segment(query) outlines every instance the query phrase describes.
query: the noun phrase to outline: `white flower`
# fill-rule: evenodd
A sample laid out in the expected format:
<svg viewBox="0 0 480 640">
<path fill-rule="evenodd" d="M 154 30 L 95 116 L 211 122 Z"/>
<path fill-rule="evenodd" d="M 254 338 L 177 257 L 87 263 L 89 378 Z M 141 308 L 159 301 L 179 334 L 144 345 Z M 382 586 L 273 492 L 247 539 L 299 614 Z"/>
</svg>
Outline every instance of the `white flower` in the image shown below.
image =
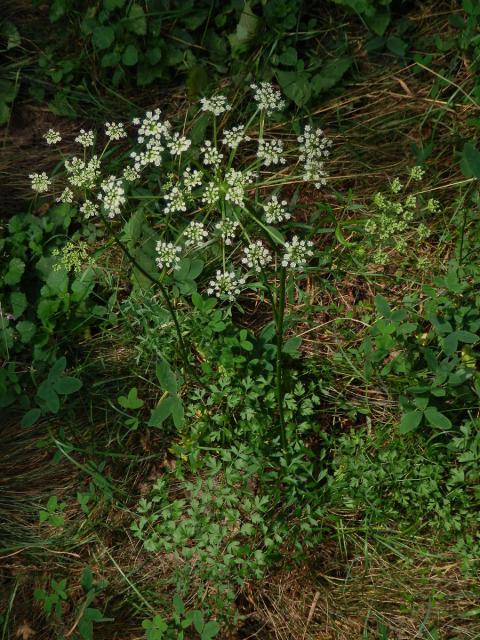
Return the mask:
<svg viewBox="0 0 480 640">
<path fill-rule="evenodd" d="M 203 175 L 201 171 L 195 169 L 193 170 L 188 166 L 183 173 L 183 182 L 185 190 L 189 193 L 196 187 L 201 185 Z"/>
<path fill-rule="evenodd" d="M 139 178 L 140 174 L 138 170 L 133 167 L 130 166 L 126 166 L 123 172 L 123 178 L 128 182 L 133 182 Z"/>
<path fill-rule="evenodd" d="M 211 181 L 206 186 L 202 198 L 202 202 L 206 204 L 211 207 L 217 205 L 220 194 L 220 191 L 218 187 L 215 183 Z"/>
<path fill-rule="evenodd" d="M 237 276 L 234 271 L 226 272 L 222 272 L 221 270 L 217 270 L 215 278 L 209 282 L 209 286 L 207 290 L 207 295 L 214 295 L 218 298 L 234 301 L 236 296 L 238 296 L 241 292 L 242 288 L 246 281 L 243 276 Z"/>
<path fill-rule="evenodd" d="M 183 193 L 178 186 L 174 186 L 169 192 L 165 193 L 163 197 L 167 201 L 167 205 L 165 207 L 165 213 L 178 212 L 185 212 L 187 209 L 185 198 Z"/>
<path fill-rule="evenodd" d="M 127 136 L 123 123 L 107 122 L 105 125 L 105 132 L 107 137 L 112 141 L 117 141 Z"/>
<path fill-rule="evenodd" d="M 293 236 L 292 241 L 285 243 L 285 252 L 282 258 L 281 266 L 294 270 L 302 270 L 306 266 L 308 259 L 314 255 L 312 249 L 314 244 L 310 241 L 300 240 L 297 236 Z"/>
<path fill-rule="evenodd" d="M 162 162 L 162 153 L 164 148 L 157 138 L 148 139 L 145 150 L 139 153 L 133 152 L 129 155 L 133 160 L 135 170 L 140 171 L 144 167 L 148 165 L 160 166 Z"/>
<path fill-rule="evenodd" d="M 225 200 L 233 203 L 239 206 L 244 206 L 245 190 L 247 185 L 253 181 L 254 174 L 250 171 L 237 171 L 234 169 L 229 169 L 225 175 L 225 179 L 228 186 L 225 196 Z"/>
<path fill-rule="evenodd" d="M 282 110 L 286 105 L 286 104 L 281 95 L 280 91 L 274 88 L 272 84 L 267 82 L 261 82 L 258 84 L 252 84 L 250 85 L 254 92 L 254 99 L 257 103 L 259 108 L 266 111 L 267 115 L 271 115 L 273 112 Z"/>
<path fill-rule="evenodd" d="M 167 120 L 164 122 L 160 121 L 161 110 L 157 108 L 153 111 L 147 111 L 143 119 L 134 118 L 133 123 L 135 125 L 139 125 L 137 142 L 142 143 L 148 138 L 153 138 L 159 141 L 162 135 L 169 138 L 169 132 L 172 124 Z"/>
<path fill-rule="evenodd" d="M 231 109 L 231 106 L 228 102 L 227 98 L 222 95 L 219 95 L 208 98 L 200 98 L 202 112 L 205 111 L 213 113 L 216 117 L 227 111 Z"/>
<path fill-rule="evenodd" d="M 287 205 L 287 201 L 283 200 L 279 202 L 277 195 L 272 195 L 270 201 L 269 201 L 262 205 L 264 209 L 266 222 L 270 224 L 280 223 L 291 218 L 291 214 L 286 209 Z"/>
<path fill-rule="evenodd" d="M 226 245 L 231 245 L 234 238 L 236 234 L 239 224 L 237 221 L 226 218 L 215 225 L 215 228 L 220 232 L 222 239 Z"/>
<path fill-rule="evenodd" d="M 203 155 L 204 153 L 203 162 L 206 166 L 210 165 L 216 168 L 220 165 L 223 155 L 216 148 L 212 146 L 212 141 L 207 140 L 201 148 L 200 150 Z"/>
<path fill-rule="evenodd" d="M 75 142 L 79 143 L 81 145 L 85 148 L 93 146 L 95 138 L 95 133 L 91 130 L 86 131 L 83 129 L 81 129 L 79 135 L 75 138 Z"/>
<path fill-rule="evenodd" d="M 95 185 L 96 181 L 100 174 L 100 161 L 95 154 L 91 159 L 87 162 L 77 157 L 73 157 L 69 160 L 65 160 L 65 168 L 67 172 L 69 181 L 71 185 L 80 188 L 92 189 Z"/>
<path fill-rule="evenodd" d="M 266 141 L 261 138 L 258 142 L 258 146 L 257 157 L 261 160 L 263 165 L 268 167 L 273 164 L 285 164 L 286 162 L 285 158 L 281 157 L 284 149 L 282 140 L 274 140 Z"/>
<path fill-rule="evenodd" d="M 156 259 L 157 266 L 161 269 L 165 267 L 170 268 L 179 269 L 180 256 L 178 255 L 182 249 L 170 242 L 157 241 L 156 246 L 156 250 L 158 255 Z"/>
<path fill-rule="evenodd" d="M 304 181 L 314 182 L 316 188 L 319 189 L 327 183 L 326 179 L 328 175 L 324 168 L 324 164 L 321 160 L 315 159 L 310 159 L 305 162 L 304 166 L 304 170 L 303 177 Z"/>
<path fill-rule="evenodd" d="M 267 249 L 259 239 L 244 248 L 244 257 L 242 258 L 242 262 L 258 273 L 272 261 L 272 257 Z"/>
<path fill-rule="evenodd" d="M 100 187 L 103 193 L 98 194 L 98 199 L 102 201 L 103 207 L 109 218 L 111 218 L 120 213 L 121 207 L 126 201 L 124 189 L 121 180 L 112 175 L 101 183 Z"/>
<path fill-rule="evenodd" d="M 208 237 L 208 232 L 206 229 L 204 224 L 200 222 L 191 222 L 184 230 L 183 235 L 185 239 L 185 246 L 198 246 L 203 244 Z"/>
<path fill-rule="evenodd" d="M 170 150 L 171 155 L 175 156 L 180 154 L 188 150 L 191 145 L 191 140 L 190 140 L 184 136 L 182 136 L 176 131 L 166 144 Z"/>
<path fill-rule="evenodd" d="M 59 132 L 51 128 L 50 128 L 43 136 L 49 146 L 50 145 L 56 144 L 62 140 L 61 136 Z"/>
<path fill-rule="evenodd" d="M 242 141 L 249 141 L 250 137 L 245 134 L 245 126 L 243 125 L 233 126 L 231 129 L 224 129 L 223 134 L 222 143 L 234 150 Z"/>
<path fill-rule="evenodd" d="M 69 187 L 66 187 L 56 201 L 58 202 L 65 203 L 72 203 L 74 195 L 72 191 Z"/>
<path fill-rule="evenodd" d="M 46 173 L 42 172 L 43 173 L 33 173 L 28 176 L 31 180 L 31 186 L 34 191 L 38 193 L 42 193 L 48 191 L 49 186 L 51 182 Z"/>
<path fill-rule="evenodd" d="M 80 210 L 80 211 L 87 219 L 94 216 L 98 215 L 99 211 L 98 205 L 89 200 L 85 200 L 85 202 L 81 205 Z"/>
<path fill-rule="evenodd" d="M 326 137 L 322 129 L 318 128 L 314 130 L 310 125 L 306 125 L 303 134 L 296 139 L 301 143 L 299 148 L 300 152 L 299 161 L 304 162 L 316 159 L 317 160 L 330 156 L 330 148 L 332 144 L 332 140 Z"/>
</svg>

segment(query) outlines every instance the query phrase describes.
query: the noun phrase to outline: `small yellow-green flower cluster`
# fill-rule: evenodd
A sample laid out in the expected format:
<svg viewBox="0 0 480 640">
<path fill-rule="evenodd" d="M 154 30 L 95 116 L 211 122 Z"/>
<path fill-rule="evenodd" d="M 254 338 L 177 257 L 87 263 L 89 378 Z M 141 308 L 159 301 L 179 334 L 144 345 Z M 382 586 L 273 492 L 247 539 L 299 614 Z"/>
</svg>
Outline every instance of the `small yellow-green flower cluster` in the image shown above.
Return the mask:
<svg viewBox="0 0 480 640">
<path fill-rule="evenodd" d="M 61 249 L 54 249 L 51 254 L 59 259 L 54 263 L 53 268 L 54 271 L 66 270 L 68 272 L 72 270 L 76 273 L 82 272 L 86 265 L 92 264 L 92 259 L 89 255 L 88 250 L 88 245 L 85 241 L 76 242 L 70 241 Z"/>
<path fill-rule="evenodd" d="M 391 195 L 377 192 L 373 197 L 369 213 L 369 217 L 364 226 L 370 244 L 373 249 L 372 257 L 375 264 L 384 265 L 389 261 L 392 251 L 402 254 L 406 251 L 409 242 L 424 242 L 430 235 L 429 228 L 421 218 L 428 219 L 429 215 L 439 210 L 439 204 L 436 200 L 430 199 L 426 201 L 420 194 L 406 193 L 413 183 L 422 180 L 425 173 L 423 167 L 415 166 L 410 169 L 406 182 L 397 177 L 390 181 L 389 188 Z M 366 254 L 366 250 L 363 246 L 358 253 Z"/>
</svg>

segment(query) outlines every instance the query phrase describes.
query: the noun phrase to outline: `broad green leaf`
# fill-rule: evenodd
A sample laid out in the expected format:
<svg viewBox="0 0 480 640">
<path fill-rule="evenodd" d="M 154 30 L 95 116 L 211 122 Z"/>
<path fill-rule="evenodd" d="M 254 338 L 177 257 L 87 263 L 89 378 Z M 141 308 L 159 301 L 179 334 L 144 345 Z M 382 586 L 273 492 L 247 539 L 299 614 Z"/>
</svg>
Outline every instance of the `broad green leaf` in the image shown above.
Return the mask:
<svg viewBox="0 0 480 640">
<path fill-rule="evenodd" d="M 171 370 L 168 364 L 164 359 L 158 365 L 157 363 L 156 372 L 157 378 L 162 389 L 174 395 L 178 392 L 178 384 L 177 379 L 175 375 Z"/>
<path fill-rule="evenodd" d="M 251 3 L 247 0 L 245 3 L 237 25 L 235 33 L 229 35 L 228 37 L 233 54 L 240 54 L 247 50 L 250 43 L 257 33 L 259 29 L 261 22 L 260 18 L 254 13 L 251 7 Z"/>
<path fill-rule="evenodd" d="M 462 172 L 465 177 L 469 178 L 471 177 L 480 178 L 480 151 L 471 143 L 465 143 L 462 152 L 460 160 L 460 167 Z"/>
<path fill-rule="evenodd" d="M 132 387 L 129 391 L 127 396 L 120 396 L 116 399 L 121 407 L 128 409 L 133 409 L 133 410 L 141 408 L 144 404 L 144 401 L 138 398 L 138 391 L 136 387 Z"/>
<path fill-rule="evenodd" d="M 20 280 L 24 272 L 25 268 L 25 263 L 21 259 L 17 258 L 12 258 L 8 265 L 8 270 L 4 277 L 4 283 L 10 285 L 17 284 Z"/>
<path fill-rule="evenodd" d="M 38 388 L 37 393 L 37 397 L 43 401 L 47 409 L 54 414 L 58 413 L 60 407 L 60 403 L 59 398 L 52 385 L 48 380 L 42 383 Z"/>
<path fill-rule="evenodd" d="M 68 395 L 77 392 L 82 386 L 82 382 L 77 378 L 69 376 L 64 376 L 59 378 L 53 383 L 53 387 L 58 394 L 63 395 Z"/>
<path fill-rule="evenodd" d="M 305 105 L 311 97 L 312 90 L 312 86 L 309 75 L 304 72 L 294 71 L 289 71 L 277 70 L 276 75 L 283 92 L 288 98 L 294 101 L 296 105 L 300 107 Z"/>
<path fill-rule="evenodd" d="M 296 49 L 292 47 L 288 47 L 279 57 L 279 62 L 286 66 L 295 66 L 297 62 L 298 57 Z"/>
<path fill-rule="evenodd" d="M 27 299 L 25 293 L 16 291 L 10 295 L 10 302 L 14 319 L 18 319 L 22 315 L 25 310 L 27 306 Z"/>
<path fill-rule="evenodd" d="M 129 44 L 125 49 L 122 55 L 122 63 L 127 66 L 134 66 L 138 61 L 138 50 L 133 44 Z"/>
<path fill-rule="evenodd" d="M 28 411 L 23 417 L 21 423 L 21 427 L 31 427 L 40 418 L 41 414 L 41 409 L 36 407 Z"/>
<path fill-rule="evenodd" d="M 338 83 L 352 64 L 353 60 L 351 57 L 346 56 L 332 61 L 327 62 L 320 72 L 314 76 L 311 83 L 313 92 L 316 94 L 326 91 Z"/>
<path fill-rule="evenodd" d="M 171 413 L 175 427 L 180 429 L 184 423 L 184 411 L 183 404 L 181 400 L 178 396 L 172 396 L 172 408 Z"/>
<path fill-rule="evenodd" d="M 165 420 L 171 415 L 173 408 L 173 404 L 174 396 L 169 396 L 162 399 L 155 409 L 152 410 L 149 421 L 148 422 L 148 426 L 158 427 L 162 425 Z"/>
<path fill-rule="evenodd" d="M 404 414 L 400 423 L 399 429 L 400 433 L 405 434 L 409 433 L 417 429 L 421 422 L 423 416 L 423 412 L 418 410 L 414 410 L 408 412 Z"/>
<path fill-rule="evenodd" d="M 430 406 L 425 410 L 424 414 L 427 420 L 431 426 L 437 427 L 441 429 L 447 429 L 451 428 L 452 424 L 450 420 L 434 406 Z"/>
<path fill-rule="evenodd" d="M 28 344 L 34 336 L 36 331 L 36 327 L 34 323 L 30 321 L 21 321 L 17 323 L 16 328 L 20 335 L 20 339 L 23 344 Z"/>
<path fill-rule="evenodd" d="M 201 640 L 211 640 L 216 637 L 220 630 L 220 626 L 218 622 L 213 620 L 206 623 L 203 629 L 201 636 Z"/>
<path fill-rule="evenodd" d="M 372 15 L 365 15 L 364 17 L 365 21 L 370 29 L 378 36 L 383 36 L 390 22 L 391 17 L 389 7 L 378 7 Z"/>
<path fill-rule="evenodd" d="M 99 26 L 94 29 L 92 36 L 92 42 L 94 46 L 97 50 L 101 50 L 109 48 L 113 44 L 115 37 L 115 33 L 113 28 L 109 26 Z"/>
<path fill-rule="evenodd" d="M 376 308 L 379 314 L 387 318 L 391 316 L 391 309 L 386 298 L 378 294 L 374 298 Z"/>
<path fill-rule="evenodd" d="M 67 362 L 65 357 L 63 356 L 58 358 L 51 368 L 51 369 L 48 375 L 49 380 L 53 380 L 59 377 L 65 370 Z"/>
<path fill-rule="evenodd" d="M 128 30 L 138 35 L 146 35 L 147 31 L 147 22 L 143 8 L 138 4 L 133 4 L 129 12 L 127 26 Z"/>
<path fill-rule="evenodd" d="M 302 341 L 303 340 L 299 337 L 294 336 L 288 339 L 283 346 L 283 350 L 282 348 L 283 353 L 293 355 L 298 353 L 298 349 Z"/>
</svg>

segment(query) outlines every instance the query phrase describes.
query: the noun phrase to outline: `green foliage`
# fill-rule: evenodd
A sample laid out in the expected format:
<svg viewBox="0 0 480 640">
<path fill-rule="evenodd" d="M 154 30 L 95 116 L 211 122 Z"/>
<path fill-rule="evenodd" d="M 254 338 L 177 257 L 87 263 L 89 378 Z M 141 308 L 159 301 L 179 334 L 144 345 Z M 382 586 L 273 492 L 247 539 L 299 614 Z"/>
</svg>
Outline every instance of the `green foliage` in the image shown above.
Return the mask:
<svg viewBox="0 0 480 640">
<path fill-rule="evenodd" d="M 164 639 L 177 640 L 182 640 L 191 637 L 192 627 L 198 635 L 199 640 L 213 640 L 217 635 L 220 630 L 220 624 L 215 620 L 206 621 L 203 614 L 200 610 L 186 611 L 185 606 L 181 598 L 176 594 L 173 599 L 173 607 L 172 620 L 168 623 L 159 614 L 155 615 L 152 619 L 143 621 L 142 626 L 145 631 L 147 640 L 160 640 Z"/>
<path fill-rule="evenodd" d="M 453 261 L 446 275 L 435 279 L 435 287 L 425 285 L 422 300 L 409 296 L 404 307 L 392 311 L 383 297 L 377 297 L 377 308 L 383 317 L 375 323 L 361 350 L 366 360 L 367 376 L 371 375 L 374 369 L 383 377 L 394 380 L 404 413 L 400 426 L 401 433 L 408 433 L 423 426 L 436 432 L 456 433 L 462 424 L 469 420 L 473 408 L 478 405 L 480 394 L 480 380 L 477 368 L 480 355 L 478 348 L 480 341 L 480 300 L 478 294 L 478 285 L 480 274 L 475 267 L 461 267 Z"/>
<path fill-rule="evenodd" d="M 64 508 L 65 510 L 66 502 L 59 503 L 57 496 L 51 496 L 49 499 L 45 510 L 40 510 L 39 515 L 39 520 L 41 523 L 45 522 L 49 524 L 54 527 L 63 527 L 65 522 L 63 514 Z"/>
</svg>

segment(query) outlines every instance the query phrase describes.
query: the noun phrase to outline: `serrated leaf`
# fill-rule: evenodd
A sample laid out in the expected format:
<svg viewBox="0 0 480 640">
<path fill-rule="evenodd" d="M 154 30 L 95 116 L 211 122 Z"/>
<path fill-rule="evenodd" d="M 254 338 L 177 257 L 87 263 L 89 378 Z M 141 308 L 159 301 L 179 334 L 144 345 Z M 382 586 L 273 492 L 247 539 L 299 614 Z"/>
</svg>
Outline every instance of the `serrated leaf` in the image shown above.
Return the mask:
<svg viewBox="0 0 480 640">
<path fill-rule="evenodd" d="M 21 259 L 13 257 L 10 261 L 8 265 L 8 270 L 4 277 L 4 283 L 10 285 L 17 284 L 20 280 L 24 272 L 25 268 L 25 263 Z"/>
<path fill-rule="evenodd" d="M 254 13 L 251 7 L 251 3 L 247 0 L 245 2 L 243 10 L 238 21 L 235 33 L 229 35 L 228 38 L 233 54 L 239 54 L 247 50 L 250 43 L 256 34 L 260 26 L 261 22 L 260 18 Z"/>
</svg>

